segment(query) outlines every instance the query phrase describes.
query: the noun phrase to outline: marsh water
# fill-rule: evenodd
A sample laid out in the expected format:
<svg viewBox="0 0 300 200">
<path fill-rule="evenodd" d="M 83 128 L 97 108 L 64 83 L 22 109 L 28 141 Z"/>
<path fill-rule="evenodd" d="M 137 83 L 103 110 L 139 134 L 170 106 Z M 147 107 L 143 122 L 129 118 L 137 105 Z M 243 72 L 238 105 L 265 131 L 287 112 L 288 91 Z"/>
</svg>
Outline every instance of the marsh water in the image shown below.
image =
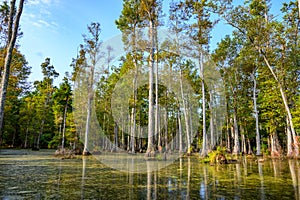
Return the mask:
<svg viewBox="0 0 300 200">
<path fill-rule="evenodd" d="M 93 156 L 83 158 L 79 157 L 75 159 L 62 159 L 53 156 L 54 151 L 38 151 L 40 152 L 9 150 L 0 150 L 0 199 L 299 199 L 300 195 L 300 162 L 293 160 L 267 160 L 260 162 L 253 160 L 242 159 L 238 164 L 232 164 L 213 166 L 199 162 L 198 158 L 179 158 L 172 163 L 157 171 L 146 170 L 136 173 L 121 171 L 109 167 L 102 163 Z M 157 161 L 146 161 L 148 163 Z"/>
</svg>

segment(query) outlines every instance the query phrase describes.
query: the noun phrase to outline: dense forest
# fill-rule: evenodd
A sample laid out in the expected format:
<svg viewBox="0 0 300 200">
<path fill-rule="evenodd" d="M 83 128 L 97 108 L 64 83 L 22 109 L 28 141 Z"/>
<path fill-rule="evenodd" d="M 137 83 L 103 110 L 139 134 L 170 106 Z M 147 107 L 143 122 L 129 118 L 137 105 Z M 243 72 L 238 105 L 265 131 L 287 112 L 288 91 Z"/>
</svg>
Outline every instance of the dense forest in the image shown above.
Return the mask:
<svg viewBox="0 0 300 200">
<path fill-rule="evenodd" d="M 300 9 L 297 0 L 293 0 L 282 4 L 280 16 L 271 13 L 271 0 L 248 0 L 237 5 L 230 0 L 180 0 L 170 2 L 169 11 L 162 10 L 162 0 L 123 0 L 123 9 L 115 24 L 122 33 L 125 54 L 116 63 L 110 56 L 111 48 L 102 46 L 100 23 L 94 22 L 89 24 L 78 53 L 70 62 L 70 71 L 62 75 L 57 73 L 49 57 L 41 65 L 42 79 L 31 83 L 28 78 L 32 70 L 18 46 L 18 38 L 22 37 L 21 28 L 16 36 L 17 40 L 12 52 L 9 79 L 5 101 L 3 122 L 0 131 L 0 146 L 7 148 L 65 148 L 72 149 L 82 148 L 83 153 L 90 151 L 114 151 L 117 147 L 132 153 L 144 152 L 149 156 L 156 150 L 168 152 L 177 151 L 189 154 L 196 152 L 203 156 L 220 146 L 234 154 L 249 154 L 298 157 L 299 153 L 300 113 L 300 47 Z M 4 1 L 0 8 L 0 33 L 1 41 L 0 70 L 2 91 L 5 77 L 6 59 L 11 41 L 12 22 L 19 15 L 15 6 Z M 112 101 L 115 86 L 127 72 L 133 73 L 132 90 L 125 113 L 123 127 L 113 118 Z M 221 40 L 215 49 L 211 49 L 211 33 L 217 23 L 227 23 L 233 28 L 232 33 Z M 175 81 L 181 89 L 177 94 L 158 81 L 160 77 L 174 72 L 179 75 Z M 208 75 L 206 66 L 211 66 L 210 62 L 215 62 L 209 70 L 220 75 L 217 79 L 223 84 L 212 87 L 206 82 Z M 91 111 L 93 107 L 102 130 L 96 133 L 91 127 Z M 74 100 L 75 92 L 81 87 L 86 87 L 85 100 L 75 104 Z M 92 141 L 102 148 L 89 149 L 87 142 L 91 135 L 100 135 L 100 141 Z M 172 35 L 171 39 L 160 40 L 158 34 L 161 28 L 167 29 Z M 141 73 L 147 72 L 148 84 L 138 87 L 137 81 Z M 101 66 L 101 73 L 96 73 L 97 62 L 101 56 L 105 56 L 106 63 Z M 182 87 L 184 80 L 191 86 L 193 93 L 187 94 L 187 87 Z M 61 83 L 55 84 L 57 76 L 64 76 Z M 221 87 L 223 91 L 222 98 L 217 98 Z M 102 136 L 108 138 L 110 142 L 105 141 Z M 139 137 L 146 133 L 147 138 Z M 146 125 L 147 129 L 138 129 Z M 218 117 L 221 112 L 225 117 Z"/>
</svg>

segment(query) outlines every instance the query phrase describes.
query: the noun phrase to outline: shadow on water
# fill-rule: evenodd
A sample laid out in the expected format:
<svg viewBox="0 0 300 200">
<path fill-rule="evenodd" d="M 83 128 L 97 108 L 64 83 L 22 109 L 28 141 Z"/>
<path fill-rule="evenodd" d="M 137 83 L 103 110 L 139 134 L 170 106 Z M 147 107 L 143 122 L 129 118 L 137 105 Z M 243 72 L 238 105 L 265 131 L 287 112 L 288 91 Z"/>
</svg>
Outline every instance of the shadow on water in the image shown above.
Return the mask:
<svg viewBox="0 0 300 200">
<path fill-rule="evenodd" d="M 40 154 L 27 151 L 21 153 L 5 151 L 5 153 L 0 152 L 0 199 L 150 199 L 269 199 L 299 199 L 300 195 L 300 178 L 299 161 L 293 160 L 267 160 L 260 162 L 244 159 L 239 164 L 234 164 L 210 166 L 199 162 L 197 158 L 180 158 L 170 165 L 157 171 L 152 171 L 153 161 L 146 161 L 144 172 L 125 172 L 112 169 L 103 164 L 93 157 L 79 157 L 76 159 L 63 160 L 52 156 L 52 152 L 43 152 Z M 130 159 L 126 159 L 128 163 L 122 163 L 128 167 L 135 167 L 136 161 L 134 156 Z"/>
</svg>

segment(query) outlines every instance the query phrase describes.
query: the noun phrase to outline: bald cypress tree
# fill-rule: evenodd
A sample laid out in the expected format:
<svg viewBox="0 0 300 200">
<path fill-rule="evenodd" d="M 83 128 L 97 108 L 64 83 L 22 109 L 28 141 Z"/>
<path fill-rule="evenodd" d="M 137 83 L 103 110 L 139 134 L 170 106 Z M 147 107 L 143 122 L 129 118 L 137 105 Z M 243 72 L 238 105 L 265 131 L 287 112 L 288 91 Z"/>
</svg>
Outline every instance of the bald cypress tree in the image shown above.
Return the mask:
<svg viewBox="0 0 300 200">
<path fill-rule="evenodd" d="M 18 34 L 19 27 L 19 23 L 23 9 L 24 0 L 20 0 L 19 2 L 19 6 L 17 12 L 15 6 L 16 0 L 12 0 L 10 4 L 10 10 L 8 18 L 9 19 L 8 24 L 8 29 L 6 47 L 6 53 L 4 67 L 3 71 L 1 75 L 0 96 L 0 134 L 2 131 L 2 127 L 4 115 L 4 109 L 8 84 L 10 73 L 10 71 L 12 56 Z M 16 17 L 15 15 L 16 12 Z"/>
</svg>

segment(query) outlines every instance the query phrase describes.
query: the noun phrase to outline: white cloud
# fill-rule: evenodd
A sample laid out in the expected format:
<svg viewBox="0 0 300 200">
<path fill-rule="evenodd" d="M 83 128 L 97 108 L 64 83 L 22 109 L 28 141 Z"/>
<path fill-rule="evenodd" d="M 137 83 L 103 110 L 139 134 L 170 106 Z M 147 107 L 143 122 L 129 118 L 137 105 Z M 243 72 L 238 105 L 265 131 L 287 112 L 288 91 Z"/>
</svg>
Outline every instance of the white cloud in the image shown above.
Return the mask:
<svg viewBox="0 0 300 200">
<path fill-rule="evenodd" d="M 28 0 L 27 4 L 30 5 L 46 5 L 50 6 L 49 5 L 57 4 L 60 2 L 57 0 Z"/>
<path fill-rule="evenodd" d="M 49 16 L 51 15 L 51 11 L 50 13 L 49 9 L 43 8 L 40 9 L 40 14 L 44 15 Z"/>
<path fill-rule="evenodd" d="M 50 23 L 52 26 L 57 28 L 58 27 L 60 26 L 54 21 L 50 21 L 52 22 Z"/>
<path fill-rule="evenodd" d="M 56 10 L 54 9 L 57 5 L 58 7 L 59 0 L 28 0 L 27 5 L 24 10 L 23 16 L 23 20 L 24 24 L 28 24 L 30 26 L 37 27 L 35 28 L 43 29 L 47 28 L 48 31 L 57 32 L 58 27 L 59 27 L 55 20 L 53 19 L 55 18 L 51 11 Z"/>
<path fill-rule="evenodd" d="M 36 22 L 32 22 L 32 25 L 38 28 L 41 28 L 42 27 L 40 23 Z"/>
<path fill-rule="evenodd" d="M 22 18 L 23 18 L 27 20 L 31 20 L 36 18 L 36 15 L 31 13 L 24 13 L 22 14 Z"/>
<path fill-rule="evenodd" d="M 49 27 L 51 25 L 49 23 L 45 21 L 40 19 L 41 20 L 37 20 L 39 21 L 37 22 L 43 26 Z"/>
</svg>

